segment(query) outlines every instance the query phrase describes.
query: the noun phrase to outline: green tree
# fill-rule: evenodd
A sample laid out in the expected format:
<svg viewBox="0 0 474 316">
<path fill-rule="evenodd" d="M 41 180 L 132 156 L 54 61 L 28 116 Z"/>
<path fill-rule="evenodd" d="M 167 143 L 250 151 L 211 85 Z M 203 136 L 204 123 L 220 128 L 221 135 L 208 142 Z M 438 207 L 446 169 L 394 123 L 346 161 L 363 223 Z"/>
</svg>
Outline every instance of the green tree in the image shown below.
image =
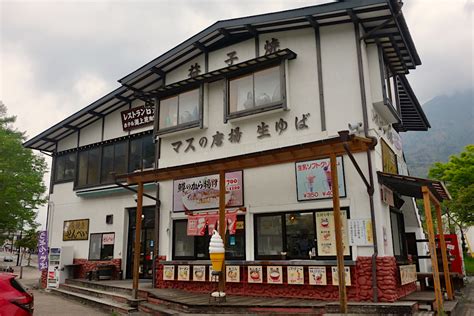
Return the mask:
<svg viewBox="0 0 474 316">
<path fill-rule="evenodd" d="M 429 170 L 429 177 L 435 179 L 443 181 L 446 185 L 452 197 L 452 201 L 445 201 L 443 205 L 445 209 L 448 208 L 450 218 L 454 220 L 461 230 L 465 229 L 466 227 L 474 225 L 474 145 L 469 145 L 458 155 L 452 155 L 447 163 L 436 162 Z"/>
<path fill-rule="evenodd" d="M 22 239 L 18 240 L 16 245 L 20 248 L 20 247 L 24 249 L 28 249 L 28 266 L 30 266 L 31 257 L 31 253 L 37 248 L 38 238 L 38 232 L 36 228 L 32 228 L 23 233 Z M 20 260 L 20 264 L 21 266 L 21 262 Z"/>
<path fill-rule="evenodd" d="M 47 167 L 44 158 L 33 153 L 31 149 L 26 149 L 21 145 L 25 139 L 25 135 L 12 127 L 17 117 L 12 116 L 7 116 L 7 109 L 0 101 L 0 233 L 4 234 L 16 231 L 22 229 L 26 224 L 30 227 L 34 227 L 34 221 L 36 217 L 36 209 L 46 202 L 44 195 L 46 188 L 43 183 L 42 179 Z"/>
</svg>

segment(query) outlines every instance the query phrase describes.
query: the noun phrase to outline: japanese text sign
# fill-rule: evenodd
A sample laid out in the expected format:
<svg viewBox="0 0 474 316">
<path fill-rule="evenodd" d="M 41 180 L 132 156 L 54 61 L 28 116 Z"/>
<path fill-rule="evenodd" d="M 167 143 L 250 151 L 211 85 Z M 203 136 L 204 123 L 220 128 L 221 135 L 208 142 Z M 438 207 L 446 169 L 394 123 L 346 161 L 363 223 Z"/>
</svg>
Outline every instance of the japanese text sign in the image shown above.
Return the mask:
<svg viewBox="0 0 474 316">
<path fill-rule="evenodd" d="M 63 241 L 82 240 L 88 240 L 89 228 L 89 219 L 82 219 L 80 220 L 74 220 L 64 221 L 63 232 Z"/>
<path fill-rule="evenodd" d="M 40 231 L 38 235 L 38 267 L 40 271 L 46 270 L 48 267 L 48 236 L 47 231 Z"/>
<path fill-rule="evenodd" d="M 297 193 L 298 201 L 332 198 L 332 184 L 330 160 L 329 158 L 322 159 L 302 162 L 296 162 Z M 343 161 L 342 157 L 337 157 L 336 161 L 337 165 L 337 171 L 340 197 L 345 197 L 346 194 L 345 189 L 345 185 L 343 165 Z"/>
<path fill-rule="evenodd" d="M 349 233 L 349 245 L 354 246 L 352 245 L 365 246 L 369 246 L 373 244 L 372 224 L 370 219 L 348 219 Z"/>
<path fill-rule="evenodd" d="M 154 107 L 147 107 L 143 106 L 140 106 L 126 110 L 121 112 L 122 126 L 124 131 L 135 129 L 140 127 L 148 125 L 153 124 L 154 120 Z"/>
<path fill-rule="evenodd" d="M 185 179 L 175 180 L 173 186 L 173 212 L 212 209 L 219 209 L 219 175 L 209 175 L 207 176 L 197 177 Z M 225 176 L 226 184 L 226 192 L 225 197 L 226 207 L 238 207 L 243 206 L 243 182 L 242 171 L 228 172 Z"/>
</svg>

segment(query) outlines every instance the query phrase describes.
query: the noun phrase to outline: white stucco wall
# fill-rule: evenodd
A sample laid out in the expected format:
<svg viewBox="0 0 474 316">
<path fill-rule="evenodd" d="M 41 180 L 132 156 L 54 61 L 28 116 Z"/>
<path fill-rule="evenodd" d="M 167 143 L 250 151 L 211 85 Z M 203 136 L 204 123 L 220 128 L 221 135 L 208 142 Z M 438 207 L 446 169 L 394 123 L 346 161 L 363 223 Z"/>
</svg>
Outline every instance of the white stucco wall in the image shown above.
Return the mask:
<svg viewBox="0 0 474 316">
<path fill-rule="evenodd" d="M 104 138 L 105 140 L 110 139 L 121 137 L 128 135 L 128 131 L 123 131 L 121 116 L 121 111 L 127 110 L 129 108 L 128 105 L 126 105 L 109 114 L 104 118 L 105 122 L 104 129 Z"/>
<path fill-rule="evenodd" d="M 76 132 L 74 133 L 73 133 L 67 137 L 59 141 L 57 145 L 57 151 L 59 152 L 75 148 L 77 147 L 77 141 L 78 133 Z"/>
</svg>

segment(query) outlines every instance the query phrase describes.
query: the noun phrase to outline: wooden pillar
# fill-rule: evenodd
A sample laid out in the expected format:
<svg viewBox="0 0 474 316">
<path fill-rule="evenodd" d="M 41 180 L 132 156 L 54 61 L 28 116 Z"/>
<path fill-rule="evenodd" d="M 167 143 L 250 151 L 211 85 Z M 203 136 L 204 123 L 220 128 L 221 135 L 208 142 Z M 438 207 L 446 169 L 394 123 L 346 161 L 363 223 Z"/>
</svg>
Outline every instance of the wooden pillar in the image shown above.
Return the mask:
<svg viewBox="0 0 474 316">
<path fill-rule="evenodd" d="M 434 284 L 434 288 L 437 308 L 438 308 L 438 313 L 443 314 L 443 299 L 441 291 L 438 265 L 435 239 L 433 223 L 431 211 L 430 196 L 429 188 L 427 186 L 423 186 L 422 189 L 424 204 L 426 223 L 428 232 L 429 246 L 431 257 Z"/>
<path fill-rule="evenodd" d="M 444 275 L 447 295 L 449 300 L 453 300 L 453 294 L 449 268 L 446 244 L 444 236 L 443 224 L 441 214 L 441 207 L 438 201 L 435 205 L 438 227 L 438 231 L 440 243 L 440 248 L 442 256 L 443 266 Z"/>
<path fill-rule="evenodd" d="M 134 252 L 133 261 L 133 280 L 132 295 L 134 299 L 137 299 L 138 295 L 139 271 L 139 266 L 141 249 L 141 231 L 142 217 L 143 195 L 143 182 L 138 182 L 137 199 L 136 219 L 135 232 Z"/>
<path fill-rule="evenodd" d="M 332 195 L 333 205 L 334 224 L 336 241 L 337 262 L 339 283 L 339 290 L 340 312 L 343 313 L 347 313 L 347 298 L 345 280 L 344 257 L 344 247 L 342 237 L 342 230 L 343 224 L 341 219 L 340 204 L 338 182 L 337 166 L 337 162 L 335 154 L 331 154 L 330 158 L 331 168 Z"/>
<path fill-rule="evenodd" d="M 224 248 L 226 243 L 226 238 L 225 233 L 226 233 L 225 202 L 226 185 L 225 180 L 225 171 L 221 170 L 219 173 L 219 234 L 224 242 Z M 219 281 L 218 290 L 221 292 L 225 292 L 225 258 L 224 263 L 222 267 L 222 271 L 219 277 Z"/>
</svg>

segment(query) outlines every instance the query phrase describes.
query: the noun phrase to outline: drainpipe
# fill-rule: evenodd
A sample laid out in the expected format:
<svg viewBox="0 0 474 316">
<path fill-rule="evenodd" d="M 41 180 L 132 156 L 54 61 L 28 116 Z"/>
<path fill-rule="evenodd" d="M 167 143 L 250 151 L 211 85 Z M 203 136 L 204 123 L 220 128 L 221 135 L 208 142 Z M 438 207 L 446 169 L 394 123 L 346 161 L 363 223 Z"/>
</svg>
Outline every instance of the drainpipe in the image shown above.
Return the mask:
<svg viewBox="0 0 474 316">
<path fill-rule="evenodd" d="M 374 182 L 372 162 L 370 150 L 366 151 L 370 186 L 367 190 L 369 197 L 371 220 L 372 224 L 373 242 L 373 253 L 371 262 L 372 264 L 372 279 L 373 301 L 378 303 L 378 293 L 376 269 L 376 262 L 378 254 L 378 248 L 376 228 L 375 213 L 373 197 L 374 193 Z M 362 59 L 360 30 L 358 21 L 354 21 L 358 67 L 361 97 L 361 101 L 363 116 L 363 122 L 364 134 L 366 138 L 371 138 L 368 129 L 368 119 L 367 104 L 363 71 L 363 63 Z"/>
</svg>

